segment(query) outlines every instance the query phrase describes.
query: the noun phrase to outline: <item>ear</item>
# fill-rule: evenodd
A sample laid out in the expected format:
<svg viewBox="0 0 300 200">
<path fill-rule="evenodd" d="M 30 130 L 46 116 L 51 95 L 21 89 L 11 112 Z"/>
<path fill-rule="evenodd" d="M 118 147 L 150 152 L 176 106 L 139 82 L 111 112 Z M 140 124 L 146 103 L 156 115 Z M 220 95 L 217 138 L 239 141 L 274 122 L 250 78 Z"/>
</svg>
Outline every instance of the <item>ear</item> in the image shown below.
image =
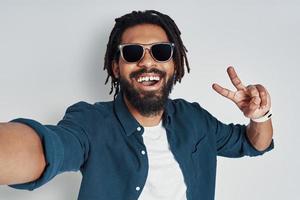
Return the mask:
<svg viewBox="0 0 300 200">
<path fill-rule="evenodd" d="M 114 77 L 118 79 L 120 75 L 119 76 L 120 72 L 118 63 L 114 60 L 112 63 L 112 68 L 114 76 Z"/>
</svg>

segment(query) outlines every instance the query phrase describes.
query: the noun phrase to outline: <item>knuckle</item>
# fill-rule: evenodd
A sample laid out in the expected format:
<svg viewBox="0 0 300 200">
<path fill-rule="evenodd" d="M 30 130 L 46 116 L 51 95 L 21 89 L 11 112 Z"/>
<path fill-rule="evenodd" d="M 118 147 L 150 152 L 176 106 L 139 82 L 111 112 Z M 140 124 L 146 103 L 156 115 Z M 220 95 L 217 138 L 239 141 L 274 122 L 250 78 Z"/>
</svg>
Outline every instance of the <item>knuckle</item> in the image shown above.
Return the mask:
<svg viewBox="0 0 300 200">
<path fill-rule="evenodd" d="M 261 91 L 260 94 L 262 96 L 266 96 L 266 92 L 265 91 Z"/>
<path fill-rule="evenodd" d="M 235 84 L 240 84 L 241 83 L 240 79 L 236 77 L 233 81 Z"/>
<path fill-rule="evenodd" d="M 251 88 L 253 89 L 250 89 L 251 94 L 253 95 L 257 95 L 258 94 L 258 90 L 255 88 Z"/>
</svg>

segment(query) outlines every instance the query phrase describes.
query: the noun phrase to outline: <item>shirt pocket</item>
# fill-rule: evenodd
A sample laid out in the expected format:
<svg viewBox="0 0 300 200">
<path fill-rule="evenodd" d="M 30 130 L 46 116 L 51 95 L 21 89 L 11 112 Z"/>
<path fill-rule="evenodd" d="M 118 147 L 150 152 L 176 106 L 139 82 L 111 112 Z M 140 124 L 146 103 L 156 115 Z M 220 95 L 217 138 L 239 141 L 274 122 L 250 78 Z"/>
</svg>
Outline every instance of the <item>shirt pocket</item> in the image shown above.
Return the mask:
<svg viewBox="0 0 300 200">
<path fill-rule="evenodd" d="M 212 178 L 211 175 L 212 177 L 215 172 L 216 166 L 216 157 L 213 152 L 211 147 L 210 147 L 208 139 L 206 135 L 201 138 L 193 145 L 191 153 L 191 157 L 194 168 L 195 173 L 197 177 L 203 180 L 208 178 L 208 179 Z"/>
</svg>

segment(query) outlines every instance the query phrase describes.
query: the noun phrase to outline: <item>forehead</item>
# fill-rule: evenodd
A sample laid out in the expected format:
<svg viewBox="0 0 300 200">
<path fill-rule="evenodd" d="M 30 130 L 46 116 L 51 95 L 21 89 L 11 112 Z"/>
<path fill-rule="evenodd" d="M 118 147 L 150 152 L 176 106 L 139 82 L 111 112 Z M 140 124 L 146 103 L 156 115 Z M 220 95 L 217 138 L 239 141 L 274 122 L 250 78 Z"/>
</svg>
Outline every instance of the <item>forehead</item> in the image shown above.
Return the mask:
<svg viewBox="0 0 300 200">
<path fill-rule="evenodd" d="M 142 25 L 137 25 L 126 29 L 123 33 L 121 39 L 121 43 L 137 43 L 146 44 L 158 42 L 169 42 L 169 40 L 166 33 L 163 28 L 157 25 L 149 24 L 140 24 Z"/>
</svg>

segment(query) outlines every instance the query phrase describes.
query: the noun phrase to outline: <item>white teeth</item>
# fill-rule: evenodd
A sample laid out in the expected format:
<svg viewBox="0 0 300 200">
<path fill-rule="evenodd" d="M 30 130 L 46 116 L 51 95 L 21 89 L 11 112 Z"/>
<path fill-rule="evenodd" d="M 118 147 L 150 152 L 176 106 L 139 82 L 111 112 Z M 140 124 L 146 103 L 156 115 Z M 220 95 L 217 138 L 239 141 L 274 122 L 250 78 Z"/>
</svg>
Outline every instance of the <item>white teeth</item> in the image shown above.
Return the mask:
<svg viewBox="0 0 300 200">
<path fill-rule="evenodd" d="M 147 76 L 143 77 L 139 77 L 137 81 L 140 83 L 140 82 L 149 81 L 150 80 L 151 81 L 156 80 L 154 81 L 159 81 L 160 79 L 160 77 L 158 76 Z"/>
</svg>

